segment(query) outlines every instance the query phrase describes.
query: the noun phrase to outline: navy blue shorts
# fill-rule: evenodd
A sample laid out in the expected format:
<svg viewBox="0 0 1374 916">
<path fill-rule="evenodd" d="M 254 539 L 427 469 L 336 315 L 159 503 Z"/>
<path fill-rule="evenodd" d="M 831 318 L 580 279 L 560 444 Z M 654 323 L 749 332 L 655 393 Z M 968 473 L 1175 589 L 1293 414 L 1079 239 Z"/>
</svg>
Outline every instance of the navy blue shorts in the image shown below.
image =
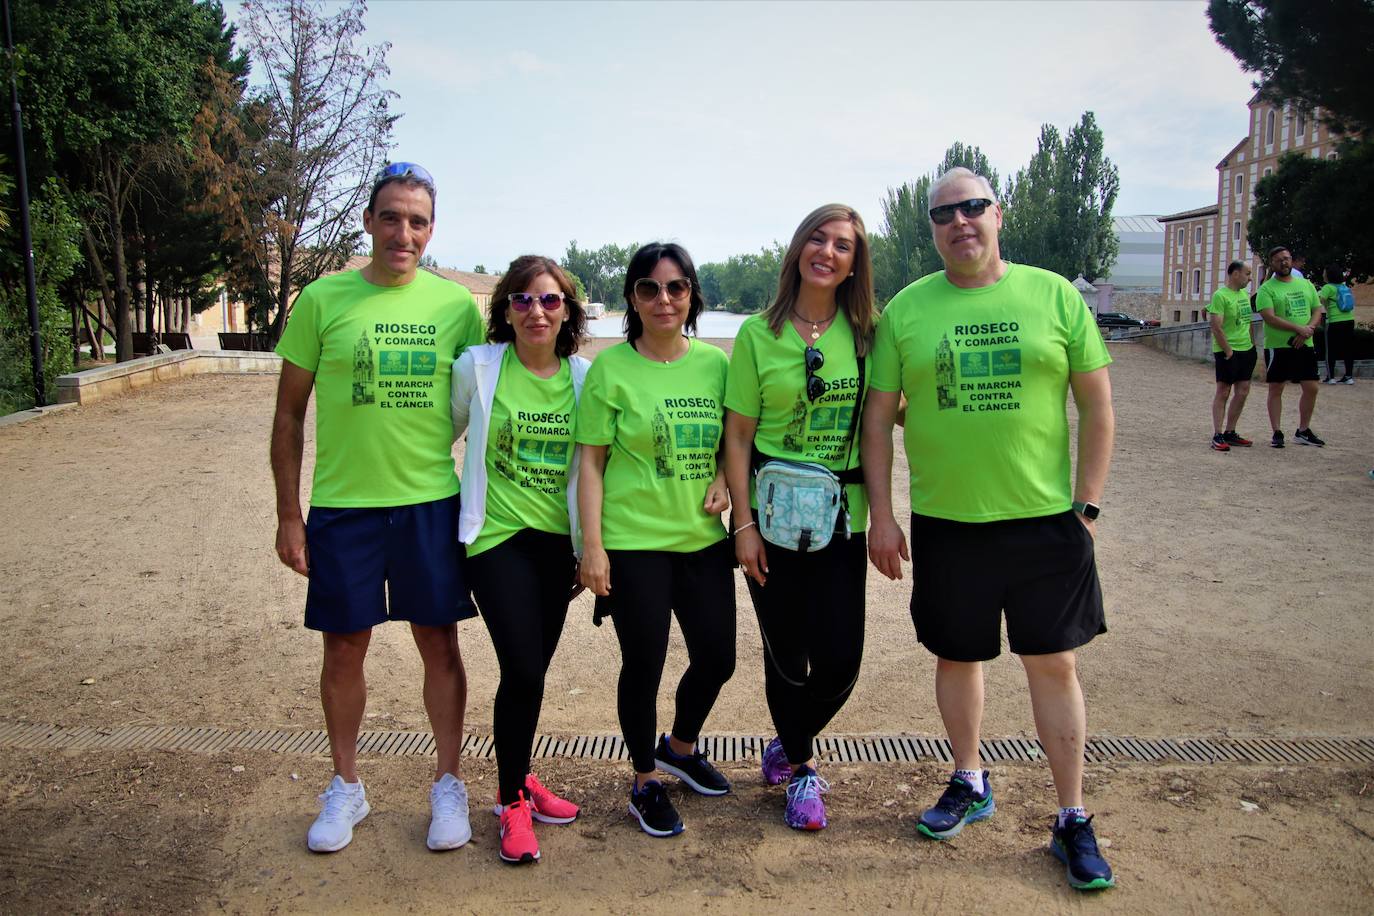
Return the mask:
<svg viewBox="0 0 1374 916">
<path fill-rule="evenodd" d="M 346 633 L 361 631 L 392 619 L 428 626 L 443 626 L 478 615 L 462 570 L 462 548 L 457 536 L 459 495 L 436 501 L 390 508 L 310 508 L 306 528 L 310 567 L 305 619 L 306 628 L 327 632 Z"/>
</svg>

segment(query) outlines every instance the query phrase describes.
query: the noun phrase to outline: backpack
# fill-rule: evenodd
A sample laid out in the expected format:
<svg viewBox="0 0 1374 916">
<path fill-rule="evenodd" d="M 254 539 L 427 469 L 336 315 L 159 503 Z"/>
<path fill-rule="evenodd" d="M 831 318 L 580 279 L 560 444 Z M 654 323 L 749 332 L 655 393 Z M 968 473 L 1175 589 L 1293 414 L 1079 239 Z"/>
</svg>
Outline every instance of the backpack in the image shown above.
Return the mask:
<svg viewBox="0 0 1374 916">
<path fill-rule="evenodd" d="M 1348 285 L 1344 284 L 1337 285 L 1337 307 L 1340 312 L 1348 313 L 1353 311 L 1355 304 L 1352 290 Z"/>
</svg>

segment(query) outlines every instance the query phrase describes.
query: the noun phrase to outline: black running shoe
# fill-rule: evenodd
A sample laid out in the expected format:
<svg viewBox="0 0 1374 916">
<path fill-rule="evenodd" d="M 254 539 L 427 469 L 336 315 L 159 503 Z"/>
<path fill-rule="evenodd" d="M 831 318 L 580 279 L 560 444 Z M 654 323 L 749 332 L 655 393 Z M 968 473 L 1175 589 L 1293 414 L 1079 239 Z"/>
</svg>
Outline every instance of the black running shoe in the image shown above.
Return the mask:
<svg viewBox="0 0 1374 916">
<path fill-rule="evenodd" d="M 1253 441 L 1243 437 L 1233 430 L 1231 431 L 1226 431 L 1223 435 L 1225 442 L 1232 447 L 1252 447 Z"/>
<path fill-rule="evenodd" d="M 1294 437 L 1296 440 L 1306 445 L 1321 447 L 1325 445 L 1324 440 L 1320 439 L 1310 428 L 1300 429 L 1295 432 Z"/>
<path fill-rule="evenodd" d="M 1092 817 L 1071 816 L 1062 828 L 1055 824 L 1052 830 L 1051 852 L 1067 866 L 1067 875 L 1070 886 L 1078 890 L 1099 890 L 1114 887 L 1114 877 L 1110 866 L 1100 852 L 1091 823 Z"/>
<path fill-rule="evenodd" d="M 644 832 L 656 837 L 668 837 L 683 833 L 684 826 L 677 811 L 671 802 L 663 785 L 657 780 L 649 780 L 641 790 L 636 790 L 632 784 L 629 808 L 631 814 L 635 816 Z"/>
<path fill-rule="evenodd" d="M 679 755 L 672 751 L 667 736 L 662 735 L 655 751 L 655 763 L 659 769 L 679 778 L 697 793 L 710 796 L 718 796 L 726 794 L 730 791 L 730 783 L 707 759 L 703 753 L 697 751 L 687 755 Z"/>
<path fill-rule="evenodd" d="M 1214 450 L 1225 452 L 1230 450 L 1230 447 L 1222 433 L 1215 433 L 1212 438 L 1210 447 Z"/>
<path fill-rule="evenodd" d="M 966 824 L 988 818 L 995 812 L 996 807 L 991 788 L 989 772 L 985 770 L 983 774 L 984 790 L 981 795 L 975 793 L 971 785 L 960 776 L 953 776 L 938 802 L 922 814 L 916 829 L 926 837 L 939 840 L 948 839 L 958 834 Z"/>
<path fill-rule="evenodd" d="M 1284 448 L 1284 436 L 1282 432 L 1278 430 L 1275 430 L 1271 439 L 1271 447 L 1276 448 Z"/>
</svg>

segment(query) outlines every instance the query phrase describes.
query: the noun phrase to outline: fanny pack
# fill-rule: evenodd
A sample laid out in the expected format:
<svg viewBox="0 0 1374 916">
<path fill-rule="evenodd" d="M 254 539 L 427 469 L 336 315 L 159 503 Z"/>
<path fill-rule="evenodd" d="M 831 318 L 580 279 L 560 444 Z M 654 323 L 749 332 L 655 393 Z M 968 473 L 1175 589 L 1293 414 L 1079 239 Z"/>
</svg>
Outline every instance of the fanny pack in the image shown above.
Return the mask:
<svg viewBox="0 0 1374 916">
<path fill-rule="evenodd" d="M 850 517 L 845 490 L 846 484 L 863 482 L 862 468 L 852 468 L 837 474 L 818 464 L 764 456 L 754 448 L 756 501 L 758 505 L 760 534 L 767 542 L 786 549 L 802 553 L 819 551 L 829 544 L 840 520 L 846 538 L 850 537 Z M 852 456 L 855 431 L 860 421 L 864 388 L 864 356 L 858 356 L 858 385 L 852 422 L 850 426 L 846 464 Z"/>
</svg>

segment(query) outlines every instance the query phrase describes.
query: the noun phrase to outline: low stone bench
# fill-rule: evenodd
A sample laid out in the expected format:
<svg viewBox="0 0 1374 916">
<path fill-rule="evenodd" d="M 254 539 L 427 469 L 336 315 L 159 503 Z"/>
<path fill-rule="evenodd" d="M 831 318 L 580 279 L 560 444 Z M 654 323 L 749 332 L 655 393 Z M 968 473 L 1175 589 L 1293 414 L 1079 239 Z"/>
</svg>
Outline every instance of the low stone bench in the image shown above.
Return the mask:
<svg viewBox="0 0 1374 916">
<path fill-rule="evenodd" d="M 274 353 L 225 350 L 185 350 L 157 354 L 60 376 L 56 379 L 56 399 L 58 403 L 88 404 L 171 379 L 208 374 L 278 374 L 282 359 Z"/>
</svg>

